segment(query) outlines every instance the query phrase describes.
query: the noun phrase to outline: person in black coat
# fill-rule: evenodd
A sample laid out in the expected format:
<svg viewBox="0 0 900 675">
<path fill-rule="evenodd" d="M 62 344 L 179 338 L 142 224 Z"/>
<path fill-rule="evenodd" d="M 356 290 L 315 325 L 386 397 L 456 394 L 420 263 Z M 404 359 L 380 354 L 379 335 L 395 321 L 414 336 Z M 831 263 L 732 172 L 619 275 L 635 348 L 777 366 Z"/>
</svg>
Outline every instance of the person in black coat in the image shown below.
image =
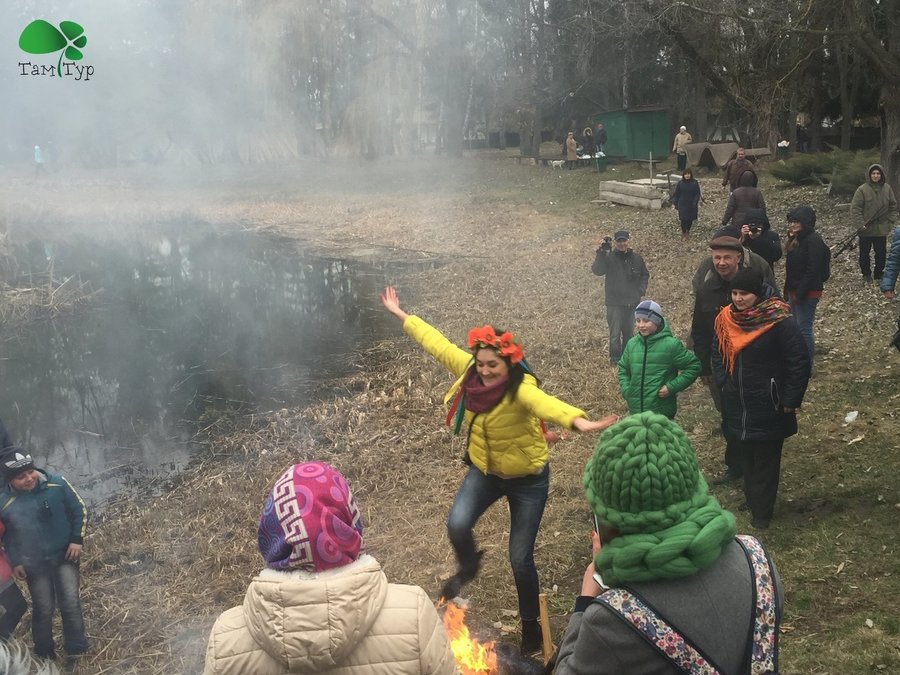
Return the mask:
<svg viewBox="0 0 900 675">
<path fill-rule="evenodd" d="M 813 328 L 817 305 L 824 289 L 824 282 L 829 279 L 831 254 L 830 249 L 815 230 L 816 212 L 809 206 L 800 206 L 791 210 L 787 215 L 788 225 L 788 235 L 784 292 L 808 348 L 811 364 L 815 357 L 815 344 Z"/>
<path fill-rule="evenodd" d="M 688 168 L 683 171 L 682 178 L 676 186 L 671 199 L 673 209 L 678 211 L 682 234 L 682 238 L 687 239 L 692 225 L 698 219 L 698 207 L 701 196 L 700 184 L 693 176 L 692 170 Z"/>
<path fill-rule="evenodd" d="M 630 235 L 626 230 L 615 232 L 613 245 L 609 236 L 604 241 L 598 249 L 591 269 L 593 274 L 606 277 L 605 292 L 607 321 L 609 330 L 609 354 L 612 365 L 617 365 L 627 342 L 633 334 L 635 308 L 646 292 L 649 281 L 650 274 L 642 257 L 629 247 Z"/>
<path fill-rule="evenodd" d="M 731 225 L 727 226 L 718 231 L 715 236 L 728 236 L 738 238 L 744 246 L 761 257 L 769 263 L 770 268 L 774 269 L 774 263 L 783 257 L 783 253 L 779 235 L 772 229 L 765 209 L 751 208 L 744 213 L 742 218 L 743 222 L 739 226 Z"/>
<path fill-rule="evenodd" d="M 757 271 L 742 268 L 731 281 L 732 304 L 723 307 L 716 319 L 712 361 L 715 382 L 721 393 L 723 433 L 740 459 L 743 469 L 746 504 L 752 515 L 752 525 L 757 528 L 767 528 L 773 515 L 780 476 L 780 464 L 784 439 L 797 433 L 796 411 L 802 403 L 810 375 L 810 359 L 797 323 L 791 319 L 790 307 L 765 284 Z"/>
</svg>

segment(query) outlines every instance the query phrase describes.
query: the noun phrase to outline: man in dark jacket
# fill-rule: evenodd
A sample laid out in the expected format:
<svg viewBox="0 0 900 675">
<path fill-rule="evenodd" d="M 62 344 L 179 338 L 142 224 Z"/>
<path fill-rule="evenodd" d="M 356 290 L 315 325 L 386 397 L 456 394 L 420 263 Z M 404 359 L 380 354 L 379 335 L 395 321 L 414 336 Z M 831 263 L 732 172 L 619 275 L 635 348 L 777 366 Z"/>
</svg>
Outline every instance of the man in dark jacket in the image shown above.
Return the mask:
<svg viewBox="0 0 900 675">
<path fill-rule="evenodd" d="M 736 157 L 732 159 L 725 165 L 724 170 L 725 174 L 722 181 L 722 186 L 733 191 L 739 186 L 738 181 L 745 171 L 754 171 L 754 167 L 750 160 L 746 159 L 745 150 L 743 147 L 739 147 L 736 153 Z"/>
<path fill-rule="evenodd" d="M 595 275 L 606 276 L 605 293 L 607 321 L 609 330 L 609 353 L 611 364 L 616 365 L 623 352 L 624 346 L 633 334 L 634 311 L 647 289 L 650 275 L 643 258 L 629 247 L 630 236 L 627 231 L 619 231 L 614 234 L 615 249 L 608 236 L 597 250 L 595 259 L 591 269 Z"/>
<path fill-rule="evenodd" d="M 771 268 L 763 259 L 744 248 L 737 238 L 717 235 L 709 244 L 711 256 L 700 264 L 693 280 L 694 304 L 691 329 L 691 345 L 701 364 L 701 379 L 708 387 L 717 410 L 721 410 L 720 392 L 712 381 L 711 357 L 713 347 L 715 319 L 722 307 L 731 302 L 730 280 L 745 266 L 760 270 L 769 286 L 775 287 L 774 275 Z M 740 459 L 726 438 L 725 463 L 727 468 L 714 480 L 715 485 L 731 482 L 742 478 Z"/>
</svg>

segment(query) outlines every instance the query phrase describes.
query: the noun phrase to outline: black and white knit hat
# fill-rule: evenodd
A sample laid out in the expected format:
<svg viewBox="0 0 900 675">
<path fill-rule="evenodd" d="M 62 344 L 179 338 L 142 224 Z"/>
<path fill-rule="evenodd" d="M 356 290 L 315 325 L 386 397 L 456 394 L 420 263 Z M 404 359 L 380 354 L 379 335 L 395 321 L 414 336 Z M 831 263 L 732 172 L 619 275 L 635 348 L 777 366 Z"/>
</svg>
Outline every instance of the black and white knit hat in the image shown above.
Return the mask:
<svg viewBox="0 0 900 675">
<path fill-rule="evenodd" d="M 35 468 L 33 457 L 21 448 L 16 446 L 10 446 L 5 448 L 0 456 L 0 470 L 4 479 L 8 481 L 20 474 Z"/>
</svg>

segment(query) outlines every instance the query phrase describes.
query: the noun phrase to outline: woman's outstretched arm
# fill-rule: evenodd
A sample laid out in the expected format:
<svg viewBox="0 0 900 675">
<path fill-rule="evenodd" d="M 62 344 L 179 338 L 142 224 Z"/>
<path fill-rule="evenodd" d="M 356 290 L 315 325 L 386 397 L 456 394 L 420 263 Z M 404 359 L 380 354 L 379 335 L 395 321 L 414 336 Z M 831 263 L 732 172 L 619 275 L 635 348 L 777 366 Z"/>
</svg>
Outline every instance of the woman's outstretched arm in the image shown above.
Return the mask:
<svg viewBox="0 0 900 675">
<path fill-rule="evenodd" d="M 572 425 L 576 430 L 583 433 L 596 432 L 601 431 L 616 423 L 619 419 L 619 415 L 611 414 L 599 420 L 591 421 L 579 416 L 573 420 Z"/>
</svg>

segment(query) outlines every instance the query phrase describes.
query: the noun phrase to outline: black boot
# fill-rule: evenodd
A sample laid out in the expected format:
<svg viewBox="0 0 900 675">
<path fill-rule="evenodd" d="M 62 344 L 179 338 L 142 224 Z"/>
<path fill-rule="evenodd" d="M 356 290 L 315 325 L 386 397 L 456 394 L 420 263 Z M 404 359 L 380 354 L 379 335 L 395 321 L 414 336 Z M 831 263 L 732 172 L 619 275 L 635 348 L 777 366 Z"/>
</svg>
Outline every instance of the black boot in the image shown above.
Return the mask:
<svg viewBox="0 0 900 675">
<path fill-rule="evenodd" d="M 540 625 L 538 620 L 522 620 L 521 654 L 530 654 L 541 650 L 543 643 L 543 639 Z"/>
<path fill-rule="evenodd" d="M 484 553 L 483 551 L 477 551 L 473 559 L 461 565 L 456 574 L 449 578 L 444 584 L 441 591 L 440 597 L 448 601 L 458 596 L 463 586 L 476 577 L 480 566 L 480 561 Z"/>
</svg>

